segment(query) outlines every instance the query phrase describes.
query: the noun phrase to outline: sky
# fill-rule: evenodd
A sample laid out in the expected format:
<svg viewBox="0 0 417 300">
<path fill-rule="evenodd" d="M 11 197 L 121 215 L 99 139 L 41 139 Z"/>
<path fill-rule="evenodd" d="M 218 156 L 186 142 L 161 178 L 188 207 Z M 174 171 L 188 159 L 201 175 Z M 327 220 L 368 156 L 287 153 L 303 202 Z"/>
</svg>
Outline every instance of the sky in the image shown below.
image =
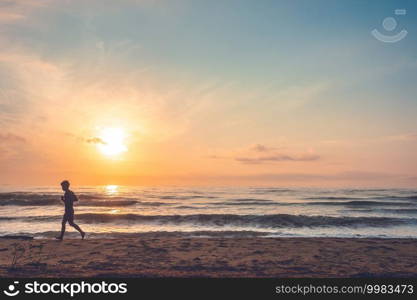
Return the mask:
<svg viewBox="0 0 417 300">
<path fill-rule="evenodd" d="M 54 185 L 67 178 L 77 185 L 210 185 L 321 186 L 417 187 L 417 17 L 417 3 L 413 1 L 349 0 L 214 1 L 188 0 L 94 0 L 88 1 L 0 0 L 0 185 Z M 370 32 L 375 29 L 389 37 L 407 29 L 406 37 L 395 43 L 386 43 L 375 38 Z M 389 16 L 397 21 L 396 28 L 390 31 L 381 23 Z M 405 9 L 407 14 L 395 15 L 395 9 Z"/>
</svg>

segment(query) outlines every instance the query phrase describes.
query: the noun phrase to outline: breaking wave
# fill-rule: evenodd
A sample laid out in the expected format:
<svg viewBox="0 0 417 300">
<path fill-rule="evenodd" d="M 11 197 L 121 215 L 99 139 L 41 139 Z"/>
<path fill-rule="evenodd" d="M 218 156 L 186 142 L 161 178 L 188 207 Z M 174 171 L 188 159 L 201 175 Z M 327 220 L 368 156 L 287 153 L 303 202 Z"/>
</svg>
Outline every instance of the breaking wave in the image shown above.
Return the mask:
<svg viewBox="0 0 417 300">
<path fill-rule="evenodd" d="M 123 222 L 146 223 L 171 224 L 178 225 L 185 224 L 215 226 L 232 226 L 247 227 L 270 228 L 295 227 L 312 227 L 335 226 L 358 227 L 362 226 L 381 227 L 411 224 L 417 224 L 417 219 L 392 218 L 382 217 L 340 217 L 318 216 L 292 215 L 284 214 L 262 215 L 246 215 L 224 214 L 202 214 L 180 215 L 151 215 L 129 214 L 88 213 L 76 214 L 76 219 L 86 223 L 112 223 Z M 60 220 L 61 216 L 32 216 L 30 217 L 0 217 L 0 221 L 20 220 L 29 222 L 48 221 Z"/>
</svg>

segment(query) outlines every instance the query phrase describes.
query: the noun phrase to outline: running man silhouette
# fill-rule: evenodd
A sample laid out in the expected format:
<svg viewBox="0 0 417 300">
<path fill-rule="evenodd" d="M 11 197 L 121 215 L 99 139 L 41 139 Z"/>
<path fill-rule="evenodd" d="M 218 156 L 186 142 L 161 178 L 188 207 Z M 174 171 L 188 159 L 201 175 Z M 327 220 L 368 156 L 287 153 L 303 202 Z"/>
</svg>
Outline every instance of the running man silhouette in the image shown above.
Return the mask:
<svg viewBox="0 0 417 300">
<path fill-rule="evenodd" d="M 80 232 L 82 239 L 84 239 L 85 234 L 82 230 L 78 225 L 74 223 L 74 212 L 73 203 L 77 201 L 78 201 L 78 199 L 74 193 L 70 190 L 69 189 L 70 184 L 69 181 L 65 180 L 61 183 L 62 190 L 66 193 L 61 198 L 65 205 L 65 212 L 63 216 L 62 222 L 61 235 L 55 238 L 61 240 L 62 240 L 65 233 L 66 223 L 67 222 L 79 232 Z"/>
</svg>

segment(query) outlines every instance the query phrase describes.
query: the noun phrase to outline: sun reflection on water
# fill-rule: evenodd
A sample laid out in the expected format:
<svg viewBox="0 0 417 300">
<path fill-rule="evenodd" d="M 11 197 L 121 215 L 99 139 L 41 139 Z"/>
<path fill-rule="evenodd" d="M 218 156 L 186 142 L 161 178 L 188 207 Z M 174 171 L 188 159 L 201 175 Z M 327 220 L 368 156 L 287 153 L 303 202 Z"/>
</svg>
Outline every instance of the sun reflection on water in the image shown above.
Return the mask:
<svg viewBox="0 0 417 300">
<path fill-rule="evenodd" d="M 109 195 L 114 195 L 118 194 L 118 190 L 119 186 L 117 185 L 107 185 L 106 187 L 105 185 L 106 194 Z"/>
</svg>

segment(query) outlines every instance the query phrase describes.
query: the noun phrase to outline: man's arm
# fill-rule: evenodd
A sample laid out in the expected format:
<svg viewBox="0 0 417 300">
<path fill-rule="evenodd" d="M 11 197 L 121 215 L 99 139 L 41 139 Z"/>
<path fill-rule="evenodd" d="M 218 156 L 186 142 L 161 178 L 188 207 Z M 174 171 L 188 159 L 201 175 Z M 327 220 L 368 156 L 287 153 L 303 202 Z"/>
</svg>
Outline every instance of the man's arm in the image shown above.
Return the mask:
<svg viewBox="0 0 417 300">
<path fill-rule="evenodd" d="M 76 197 L 75 193 L 72 192 L 72 194 L 73 202 L 77 202 L 78 200 L 77 195 Z"/>
</svg>

